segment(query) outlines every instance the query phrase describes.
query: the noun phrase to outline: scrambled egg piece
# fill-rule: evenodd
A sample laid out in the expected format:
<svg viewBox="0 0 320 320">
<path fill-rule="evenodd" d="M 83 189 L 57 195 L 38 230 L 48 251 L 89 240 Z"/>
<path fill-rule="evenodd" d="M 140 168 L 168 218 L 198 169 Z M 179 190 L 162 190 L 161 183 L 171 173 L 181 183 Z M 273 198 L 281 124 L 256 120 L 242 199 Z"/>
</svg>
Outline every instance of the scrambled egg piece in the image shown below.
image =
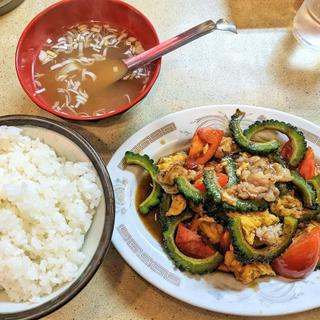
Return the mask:
<svg viewBox="0 0 320 320">
<path fill-rule="evenodd" d="M 205 236 L 212 244 L 216 244 L 220 243 L 224 230 L 223 226 L 215 222 L 216 221 L 212 218 L 207 216 L 205 216 L 198 219 L 199 223 L 199 227 L 201 234 Z"/>
<path fill-rule="evenodd" d="M 178 152 L 178 153 L 165 157 L 161 158 L 158 163 L 157 166 L 160 171 L 164 171 L 165 172 L 170 170 L 175 164 L 183 165 L 187 158 L 188 157 L 186 153 L 184 152 Z"/>
<path fill-rule="evenodd" d="M 279 222 L 279 218 L 276 216 L 272 214 L 270 214 L 268 210 L 260 212 L 244 213 L 240 213 L 234 212 L 228 213 L 228 216 L 233 217 L 240 217 L 241 221 L 241 225 L 244 232 L 244 236 L 247 242 L 251 245 L 253 245 L 256 233 L 256 229 L 263 226 L 269 226 L 275 224 Z"/>
<path fill-rule="evenodd" d="M 271 204 L 271 210 L 279 215 L 284 217 L 289 216 L 299 219 L 300 218 L 306 213 L 306 214 L 310 212 L 310 210 L 304 208 L 302 202 L 294 196 L 294 192 L 290 192 L 278 198 L 275 202 Z"/>
<path fill-rule="evenodd" d="M 241 176 L 242 171 L 248 169 L 249 165 L 249 163 L 244 161 L 238 166 L 240 167 L 238 167 L 236 172 L 238 177 Z"/>
<path fill-rule="evenodd" d="M 233 251 L 233 247 L 231 246 L 229 251 L 226 252 L 223 264 L 219 266 L 219 270 L 226 272 L 230 272 L 234 273 L 236 279 L 242 283 L 247 284 L 251 282 L 255 279 L 262 276 L 275 276 L 275 272 L 274 272 L 269 264 L 259 263 L 243 264 L 237 260 L 235 256 Z"/>
<path fill-rule="evenodd" d="M 185 209 L 187 205 L 186 199 L 180 194 L 175 194 L 171 196 L 172 201 L 169 209 L 166 213 L 165 215 L 168 216 L 176 216 L 182 213 Z"/>
<path fill-rule="evenodd" d="M 239 148 L 236 144 L 231 137 L 223 137 L 221 142 L 217 150 L 216 149 L 215 157 L 218 158 L 222 158 L 239 150 Z"/>
</svg>

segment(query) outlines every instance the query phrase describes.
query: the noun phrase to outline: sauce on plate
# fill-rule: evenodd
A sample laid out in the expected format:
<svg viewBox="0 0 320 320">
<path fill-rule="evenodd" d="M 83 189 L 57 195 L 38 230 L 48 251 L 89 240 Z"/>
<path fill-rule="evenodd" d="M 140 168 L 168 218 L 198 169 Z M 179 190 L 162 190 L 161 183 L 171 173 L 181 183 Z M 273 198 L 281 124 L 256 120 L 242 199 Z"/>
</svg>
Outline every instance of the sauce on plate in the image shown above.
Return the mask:
<svg viewBox="0 0 320 320">
<path fill-rule="evenodd" d="M 145 215 L 139 212 L 138 208 L 139 204 L 143 201 L 145 200 L 152 190 L 151 186 L 152 182 L 150 177 L 149 174 L 144 174 L 142 178 L 138 184 L 135 200 L 137 210 L 139 213 L 139 216 L 147 229 L 151 234 L 157 241 L 161 242 L 161 232 L 159 224 L 157 220 L 158 210 L 156 209 L 152 209 L 149 213 Z"/>
</svg>

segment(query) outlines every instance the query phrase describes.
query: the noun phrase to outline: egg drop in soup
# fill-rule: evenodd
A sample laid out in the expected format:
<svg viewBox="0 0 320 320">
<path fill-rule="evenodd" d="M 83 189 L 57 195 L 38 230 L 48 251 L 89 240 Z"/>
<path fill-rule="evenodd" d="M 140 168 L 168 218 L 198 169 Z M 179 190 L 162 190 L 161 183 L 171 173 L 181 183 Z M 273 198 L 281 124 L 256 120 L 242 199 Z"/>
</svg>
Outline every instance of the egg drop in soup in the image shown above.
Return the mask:
<svg viewBox="0 0 320 320">
<path fill-rule="evenodd" d="M 34 78 L 35 95 L 41 95 L 44 100 L 51 105 L 52 109 L 60 113 L 85 117 L 98 116 L 113 112 L 126 105 L 136 98 L 145 88 L 150 76 L 150 67 L 141 67 L 129 73 L 122 60 L 136 55 L 144 51 L 141 42 L 126 31 L 112 26 L 96 23 L 92 24 L 88 23 L 61 30 L 56 37 L 48 38 L 35 62 L 33 80 Z"/>
</svg>

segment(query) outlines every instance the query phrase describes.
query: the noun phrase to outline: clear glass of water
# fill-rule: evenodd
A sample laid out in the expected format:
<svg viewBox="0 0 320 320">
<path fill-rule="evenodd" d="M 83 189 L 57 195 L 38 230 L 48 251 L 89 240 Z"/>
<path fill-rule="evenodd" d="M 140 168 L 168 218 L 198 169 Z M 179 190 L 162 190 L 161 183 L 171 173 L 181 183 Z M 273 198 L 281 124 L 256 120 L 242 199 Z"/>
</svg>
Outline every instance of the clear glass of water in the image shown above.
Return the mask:
<svg viewBox="0 0 320 320">
<path fill-rule="evenodd" d="M 293 28 L 293 33 L 296 39 L 301 43 L 309 47 L 320 51 L 320 0 L 305 0 L 298 11 L 294 19 Z"/>
</svg>

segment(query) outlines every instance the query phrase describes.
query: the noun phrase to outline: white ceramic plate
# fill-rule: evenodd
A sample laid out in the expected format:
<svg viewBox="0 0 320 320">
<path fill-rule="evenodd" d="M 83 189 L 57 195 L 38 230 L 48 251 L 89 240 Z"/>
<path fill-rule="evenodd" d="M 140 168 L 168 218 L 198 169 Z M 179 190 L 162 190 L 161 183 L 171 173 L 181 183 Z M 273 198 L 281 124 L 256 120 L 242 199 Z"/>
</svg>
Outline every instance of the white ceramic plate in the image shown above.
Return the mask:
<svg viewBox="0 0 320 320">
<path fill-rule="evenodd" d="M 314 272 L 304 280 L 296 281 L 291 281 L 280 278 L 263 278 L 255 288 L 247 287 L 235 280 L 233 276 L 217 272 L 203 276 L 195 276 L 181 272 L 175 267 L 162 248 L 145 227 L 136 210 L 134 200 L 138 182 L 143 171 L 135 166 L 123 167 L 123 158 L 125 151 L 130 150 L 148 155 L 156 160 L 161 156 L 177 151 L 184 145 L 189 142 L 196 128 L 207 126 L 226 129 L 231 115 L 237 106 L 248 114 L 243 122 L 244 126 L 259 119 L 271 118 L 289 122 L 303 130 L 310 146 L 314 148 L 316 154 L 320 155 L 320 128 L 312 123 L 289 114 L 270 109 L 247 106 L 240 106 L 221 105 L 194 108 L 172 114 L 153 122 L 140 130 L 127 140 L 116 152 L 109 163 L 108 168 L 114 188 L 116 204 L 116 210 L 115 227 L 112 240 L 116 248 L 129 265 L 144 278 L 159 289 L 176 298 L 196 306 L 210 310 L 231 314 L 257 316 L 278 315 L 299 312 L 320 306 L 320 272 Z"/>
</svg>

